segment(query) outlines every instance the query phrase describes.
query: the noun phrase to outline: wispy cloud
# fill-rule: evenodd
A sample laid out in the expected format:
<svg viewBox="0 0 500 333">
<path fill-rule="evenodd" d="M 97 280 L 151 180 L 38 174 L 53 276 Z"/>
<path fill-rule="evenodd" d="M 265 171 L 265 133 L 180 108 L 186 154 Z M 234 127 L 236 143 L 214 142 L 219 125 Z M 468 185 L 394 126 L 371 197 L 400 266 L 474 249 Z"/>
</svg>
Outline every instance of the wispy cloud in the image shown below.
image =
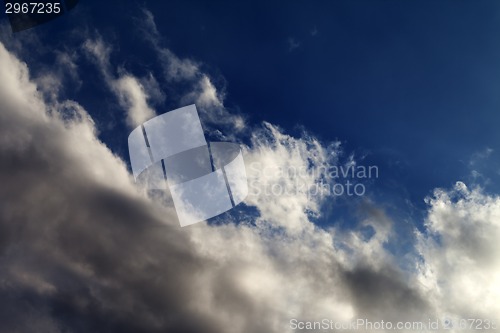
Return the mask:
<svg viewBox="0 0 500 333">
<path fill-rule="evenodd" d="M 278 185 L 293 189 L 284 196 L 249 195 L 246 205 L 258 211 L 257 216 L 241 212 L 251 223 L 234 223 L 232 215 L 224 215 L 218 225 L 201 223 L 189 228 L 179 228 L 172 208 L 147 197 L 136 188 L 124 162 L 98 139 L 93 118 L 76 101 L 44 99 L 42 95 L 58 89 L 57 77 L 41 91 L 39 82 L 31 79 L 29 67 L 0 43 L 0 182 L 0 272 L 2 279 L 0 290 L 3 329 L 10 332 L 92 332 L 106 330 L 110 332 L 293 332 L 288 323 L 293 318 L 308 320 L 326 318 L 341 322 L 364 318 L 372 320 L 427 320 L 443 313 L 453 318 L 477 317 L 499 320 L 500 261 L 497 255 L 500 236 L 500 199 L 459 183 L 451 190 L 439 189 L 429 198 L 425 232 L 419 234 L 413 253 L 404 258 L 396 258 L 388 249 L 398 236 L 394 227 L 397 223 L 384 208 L 367 199 L 359 209 L 362 213 L 351 229 L 317 226 L 314 220 L 322 215 L 321 206 L 332 198 L 322 193 L 307 196 L 307 188 L 322 180 L 322 165 L 339 163 L 342 147 L 336 142 L 325 144 L 307 132 L 294 137 L 273 124 L 265 123 L 254 128 L 245 151 L 249 182 L 260 187 Z M 130 126 L 140 121 L 152 98 L 157 98 L 159 84 L 154 75 L 141 79 L 116 67 L 112 60 L 112 47 L 98 38 L 87 40 L 83 48 L 101 71 L 103 82 L 126 110 Z M 220 114 L 238 119 L 226 109 L 216 87 L 197 62 L 177 58 L 170 50 L 163 62 L 164 75 L 169 75 L 170 60 L 174 59 L 173 81 L 186 80 L 193 99 L 206 104 L 205 109 L 218 125 Z M 292 168 L 304 171 L 305 190 L 280 171 Z M 404 271 L 398 264 L 405 259 L 413 270 Z M 362 231 L 368 226 L 374 233 L 368 238 Z M 156 28 L 148 38 L 160 36 Z"/>
<path fill-rule="evenodd" d="M 301 43 L 294 38 L 293 37 L 289 37 L 287 40 L 288 47 L 288 51 L 291 52 L 300 47 Z"/>
<path fill-rule="evenodd" d="M 224 86 L 220 87 L 216 87 L 213 80 L 208 73 L 202 69 L 203 65 L 201 62 L 188 58 L 182 58 L 178 56 L 168 48 L 164 46 L 153 15 L 150 11 L 144 9 L 140 27 L 155 50 L 163 70 L 165 80 L 173 84 L 178 83 L 188 84 L 188 90 L 180 93 L 176 91 L 182 95 L 177 102 L 181 105 L 195 103 L 201 112 L 203 120 L 208 124 L 227 127 L 226 136 L 231 132 L 239 132 L 245 130 L 246 122 L 242 114 L 239 114 L 229 111 L 224 104 L 225 90 Z"/>
<path fill-rule="evenodd" d="M 101 72 L 107 84 L 112 90 L 118 99 L 119 103 L 126 111 L 126 121 L 129 127 L 133 128 L 141 124 L 145 121 L 153 117 L 157 114 L 149 105 L 150 96 L 146 91 L 141 80 L 121 69 L 119 75 L 114 75 L 110 60 L 110 56 L 112 48 L 104 42 L 100 36 L 95 39 L 89 39 L 84 42 L 83 47 L 87 54 L 94 60 Z M 150 84 L 150 88 L 154 88 L 156 81 L 151 72 L 148 77 L 143 80 Z M 159 90 L 153 90 L 154 94 L 161 97 Z"/>
</svg>

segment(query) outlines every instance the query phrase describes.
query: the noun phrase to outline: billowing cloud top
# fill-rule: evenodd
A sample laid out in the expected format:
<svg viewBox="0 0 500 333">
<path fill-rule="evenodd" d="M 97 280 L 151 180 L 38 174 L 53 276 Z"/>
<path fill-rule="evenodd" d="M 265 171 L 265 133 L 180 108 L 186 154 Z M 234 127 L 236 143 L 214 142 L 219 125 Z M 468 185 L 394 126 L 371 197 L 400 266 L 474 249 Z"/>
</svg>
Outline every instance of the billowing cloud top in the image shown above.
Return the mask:
<svg viewBox="0 0 500 333">
<path fill-rule="evenodd" d="M 267 123 L 253 129 L 245 156 L 250 183 L 260 190 L 276 184 L 290 190 L 285 195 L 275 196 L 256 191 L 246 199 L 248 210 L 256 209 L 257 215 L 242 209 L 241 216 L 227 215 L 220 224 L 201 223 L 185 229 L 179 228 L 172 206 L 160 204 L 136 187 L 124 161 L 98 139 L 93 119 L 78 102 L 58 99 L 57 84 L 44 85 L 33 80 L 25 63 L 0 44 L 0 237 L 0 320 L 4 332 L 256 332 L 294 332 L 292 320 L 304 322 L 325 319 L 346 323 L 362 318 L 374 321 L 420 321 L 468 318 L 495 319 L 500 325 L 500 260 L 498 255 L 500 235 L 500 199 L 466 187 L 462 182 L 450 191 L 438 190 L 428 201 L 429 208 L 425 232 L 416 232 L 414 248 L 406 258 L 395 257 L 387 248 L 398 235 L 393 227 L 396 222 L 369 200 L 364 203 L 359 225 L 372 227 L 373 237 L 365 238 L 361 229 L 321 228 L 313 223 L 328 195 L 320 193 L 311 196 L 307 189 L 322 178 L 321 165 L 338 163 L 340 144 L 325 145 L 310 135 L 295 137 L 286 134 L 277 126 Z M 149 102 L 156 94 L 154 75 L 141 80 L 126 72 L 115 74 L 109 58 L 110 47 L 103 40 L 88 39 L 81 50 L 100 67 L 103 80 L 125 111 L 127 124 L 133 126 L 156 114 Z M 194 62 L 181 59 L 154 41 L 154 46 L 165 62 L 165 72 L 175 80 L 188 80 L 194 89 L 184 98 L 197 100 L 212 115 L 223 112 L 236 129 L 246 128 L 242 117 L 230 114 L 224 107 L 216 88 Z M 305 188 L 275 171 L 286 167 L 308 170 L 303 176 Z M 258 172 L 264 165 L 268 173 Z"/>
</svg>

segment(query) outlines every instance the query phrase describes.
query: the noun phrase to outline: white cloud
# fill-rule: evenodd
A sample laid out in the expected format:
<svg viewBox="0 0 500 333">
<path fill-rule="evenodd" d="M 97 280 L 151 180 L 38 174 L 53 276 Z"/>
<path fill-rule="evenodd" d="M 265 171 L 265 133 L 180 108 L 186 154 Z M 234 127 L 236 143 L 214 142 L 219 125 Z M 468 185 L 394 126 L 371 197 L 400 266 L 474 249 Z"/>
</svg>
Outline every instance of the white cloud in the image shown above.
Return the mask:
<svg viewBox="0 0 500 333">
<path fill-rule="evenodd" d="M 153 104 L 157 104 L 162 105 L 166 100 L 166 95 L 161 88 L 160 84 L 151 72 L 148 76 L 142 78 L 140 82 L 143 88 L 147 93 L 148 97 L 148 101 Z"/>
<path fill-rule="evenodd" d="M 93 120 L 76 101 L 43 101 L 37 82 L 30 81 L 28 68 L 0 44 L 0 179 L 3 185 L 0 189 L 0 297 L 5 301 L 0 308 L 10 313 L 3 325 L 12 332 L 70 332 L 107 330 L 111 332 L 203 331 L 208 332 L 292 332 L 287 323 L 293 318 L 308 320 L 327 318 L 344 322 L 357 318 L 402 320 L 427 318 L 445 312 L 456 316 L 475 315 L 498 320 L 499 274 L 498 252 L 500 200 L 460 185 L 453 191 L 437 191 L 430 204 L 427 226 L 430 233 L 420 235 L 418 246 L 422 259 L 416 272 L 402 272 L 386 248 L 395 237 L 392 219 L 379 207 L 368 201 L 361 208 L 366 215 L 358 221 L 360 227 L 371 226 L 375 233 L 368 241 L 357 228 L 342 230 L 334 226 L 327 230 L 317 227 L 311 220 L 321 214 L 321 205 L 331 197 L 315 190 L 315 185 L 324 181 L 324 164 L 338 164 L 340 144 L 325 145 L 311 135 L 291 136 L 269 122 L 254 131 L 245 154 L 249 183 L 262 191 L 276 184 L 285 192 L 281 195 L 250 195 L 245 203 L 257 208 L 260 214 L 251 224 L 234 224 L 227 215 L 221 225 L 198 224 L 188 228 L 179 228 L 171 206 L 163 207 L 141 195 L 134 185 L 124 162 L 98 140 Z M 109 48 L 102 42 L 88 40 L 85 46 L 100 66 L 104 78 L 131 115 L 130 124 L 138 122 L 147 106 L 149 87 L 130 74 L 113 75 Z M 200 74 L 206 81 L 207 94 L 199 93 L 207 103 L 222 102 L 209 78 Z M 282 171 L 301 170 L 300 183 Z M 48 93 L 59 86 L 55 81 L 45 86 Z M 26 313 L 33 319 L 25 322 Z M 56 315 L 63 308 L 65 315 Z"/>
<path fill-rule="evenodd" d="M 142 124 L 143 122 L 152 118 L 156 115 L 155 111 L 147 104 L 150 97 L 139 79 L 130 74 L 125 72 L 115 77 L 112 73 L 110 62 L 111 47 L 106 45 L 100 37 L 95 40 L 86 40 L 83 46 L 86 52 L 92 56 L 96 62 L 104 77 L 106 82 L 115 94 L 120 104 L 126 111 L 126 121 L 130 128 L 134 128 Z M 151 73 L 148 78 L 144 80 L 148 83 L 154 84 L 156 81 Z M 156 97 L 160 96 L 157 90 L 152 90 Z"/>
<path fill-rule="evenodd" d="M 165 48 L 158 48 L 159 56 L 162 61 L 164 65 L 165 73 L 165 77 L 170 80 L 178 81 L 187 80 L 191 80 L 196 78 L 199 72 L 199 65 L 194 61 L 190 59 L 182 59 L 177 56 L 171 51 Z"/>
<path fill-rule="evenodd" d="M 291 52 L 300 47 L 301 43 L 294 38 L 293 37 L 289 37 L 287 40 L 288 46 L 288 51 Z"/>
<path fill-rule="evenodd" d="M 323 192 L 318 190 L 328 171 L 327 166 L 336 165 L 339 152 L 338 143 L 327 147 L 322 146 L 318 140 L 306 135 L 302 138 L 295 138 L 282 133 L 279 128 L 268 123 L 264 123 L 264 128 L 254 131 L 251 138 L 252 145 L 245 155 L 250 194 L 246 202 L 257 207 L 261 213 L 260 221 L 270 224 L 277 227 L 282 227 L 291 232 L 298 233 L 314 226 L 309 220 L 310 216 L 318 215 L 320 211 L 320 206 L 325 196 Z"/>
<path fill-rule="evenodd" d="M 109 59 L 111 52 L 111 47 L 105 44 L 101 38 L 94 39 L 96 40 L 89 39 L 84 42 L 83 47 L 85 50 L 95 58 L 98 64 L 105 75 L 109 75 L 110 59 Z"/>
<path fill-rule="evenodd" d="M 121 105 L 128 110 L 127 115 L 127 124 L 133 128 L 140 125 L 147 120 L 151 119 L 155 116 L 155 112 L 148 106 L 147 101 L 148 97 L 143 86 L 136 78 L 128 74 L 120 76 L 120 78 L 113 82 L 113 87 L 116 89 Z"/>
<path fill-rule="evenodd" d="M 193 94 L 197 105 L 203 108 L 223 107 L 222 98 L 217 91 L 217 90 L 210 80 L 207 75 L 203 75 L 198 83 L 198 88 Z"/>
<path fill-rule="evenodd" d="M 469 161 L 469 166 L 472 167 L 476 166 L 477 164 L 482 163 L 489 158 L 494 151 L 492 148 L 487 147 L 487 148 L 484 149 L 473 154 Z"/>
<path fill-rule="evenodd" d="M 164 72 L 164 77 L 166 81 L 174 84 L 183 83 L 188 83 L 187 91 L 175 92 L 181 96 L 178 100 L 179 106 L 195 103 L 201 113 L 202 120 L 208 125 L 217 125 L 217 127 L 227 127 L 228 132 L 240 132 L 246 129 L 246 122 L 244 116 L 229 111 L 224 104 L 225 92 L 223 87 L 216 87 L 210 75 L 203 70 L 201 62 L 188 58 L 182 58 L 177 55 L 167 47 L 162 46 L 161 38 L 153 14 L 147 10 L 143 10 L 143 17 L 141 20 L 141 28 L 145 35 L 145 38 L 149 40 L 157 55 Z M 221 129 L 219 128 L 209 128 L 210 133 Z M 227 133 L 224 135 L 228 136 L 231 134 Z"/>
<path fill-rule="evenodd" d="M 157 27 L 154 16 L 149 10 L 143 9 L 139 25 L 144 35 L 153 45 L 163 66 L 165 76 L 167 80 L 178 81 L 191 80 L 196 78 L 200 71 L 200 64 L 191 59 L 181 59 L 169 49 L 161 46 L 160 39 L 160 34 Z"/>
<path fill-rule="evenodd" d="M 227 223 L 220 226 L 197 225 L 190 228 L 178 228 L 171 208 L 162 208 L 148 201 L 137 192 L 123 162 L 97 139 L 92 120 L 76 102 L 58 101 L 63 113 L 46 113 L 48 108 L 37 93 L 36 85 L 29 81 L 27 68 L 2 48 L 0 52 L 0 71 L 5 79 L 0 86 L 0 94 L 3 98 L 0 144 L 2 180 L 1 234 L 0 249 L 4 283 L 16 297 L 8 305 L 15 315 L 5 325 L 13 331 L 30 332 L 34 327 L 16 319 L 25 314 L 19 295 L 28 293 L 42 304 L 34 317 L 53 323 L 46 331 L 72 330 L 74 322 L 83 321 L 87 330 L 95 330 L 105 317 L 112 332 L 124 327 L 143 332 L 158 330 L 185 331 L 203 329 L 208 332 L 286 332 L 291 317 L 310 318 L 325 317 L 345 321 L 360 315 L 359 304 L 354 302 L 356 289 L 350 288 L 345 274 L 356 277 L 362 274 L 342 264 L 349 261 L 349 254 L 334 247 L 332 233 L 314 227 L 308 219 L 308 211 L 317 213 L 319 201 L 309 201 L 301 195 L 288 197 L 289 202 L 274 197 L 275 208 L 258 198 L 252 199 L 263 215 L 257 227 Z M 311 138 L 291 138 L 269 124 L 253 140 L 256 152 L 250 152 L 250 159 L 278 167 L 284 158 L 298 165 L 320 163 L 330 157 L 318 141 Z M 65 299 L 64 307 L 71 313 L 67 322 L 50 311 L 58 299 Z M 396 301 L 387 311 L 406 308 Z M 392 288 L 393 277 L 379 276 Z M 275 233 L 276 227 L 287 228 L 287 234 Z M 173 321 L 164 321 L 164 313 L 169 313 Z M 18 233 L 13 226 L 25 225 Z M 0 287 L 0 293 L 5 296 L 6 290 Z M 18 246 L 15 238 L 24 240 Z M 395 283 L 397 291 L 403 283 Z M 370 271 L 376 278 L 380 273 Z"/>
<path fill-rule="evenodd" d="M 430 298 L 436 305 L 442 313 L 448 313 L 456 318 L 473 318 L 499 320 L 500 308 L 500 257 L 500 197 L 484 195 L 479 189 L 469 190 L 464 183 L 458 182 L 452 191 L 436 190 L 433 197 L 428 199 L 430 209 L 426 224 L 430 235 L 420 235 L 419 247 L 424 261 L 420 267 L 420 281 L 427 289 Z"/>
</svg>

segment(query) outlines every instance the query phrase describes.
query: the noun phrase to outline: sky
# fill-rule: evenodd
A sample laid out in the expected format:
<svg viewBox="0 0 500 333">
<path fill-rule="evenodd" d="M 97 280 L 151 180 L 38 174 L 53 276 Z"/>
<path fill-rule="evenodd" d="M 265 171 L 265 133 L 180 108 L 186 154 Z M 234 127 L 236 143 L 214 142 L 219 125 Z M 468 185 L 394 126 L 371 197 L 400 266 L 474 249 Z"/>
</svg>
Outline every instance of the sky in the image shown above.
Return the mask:
<svg viewBox="0 0 500 333">
<path fill-rule="evenodd" d="M 351 323 L 361 319 L 377 322 L 425 323 L 424 332 L 473 332 L 472 327 L 460 327 L 460 319 L 475 319 L 474 323 L 491 332 L 500 330 L 500 288 L 500 157 L 499 153 L 500 27 L 500 4 L 496 1 L 257 1 L 245 3 L 222 1 L 86 1 L 62 16 L 27 30 L 13 33 L 6 15 L 0 15 L 0 294 L 0 322 L 7 332 L 321 332 L 335 329 L 300 329 L 293 324 L 318 322 Z M 232 211 L 181 229 L 170 194 L 154 195 L 134 182 L 126 139 L 133 129 L 156 116 L 195 103 L 208 140 L 238 143 L 242 148 L 250 194 Z M 378 171 L 368 176 L 331 177 L 333 171 L 369 169 Z M 363 194 L 331 193 L 337 183 L 345 191 L 348 180 Z M 357 331 L 372 332 L 374 327 L 362 326 Z M 413 332 L 417 329 L 397 328 L 398 332 Z M 438 328 L 429 327 L 432 320 L 439 322 Z M 387 326 L 376 331 L 396 331 Z"/>
</svg>

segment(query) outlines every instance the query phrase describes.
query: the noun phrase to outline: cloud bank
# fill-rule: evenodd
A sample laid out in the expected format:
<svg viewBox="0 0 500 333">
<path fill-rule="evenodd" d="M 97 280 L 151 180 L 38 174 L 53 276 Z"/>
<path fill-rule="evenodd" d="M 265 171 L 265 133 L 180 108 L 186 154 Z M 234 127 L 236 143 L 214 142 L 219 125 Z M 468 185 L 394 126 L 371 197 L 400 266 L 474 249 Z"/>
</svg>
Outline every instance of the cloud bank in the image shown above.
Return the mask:
<svg viewBox="0 0 500 333">
<path fill-rule="evenodd" d="M 437 190 L 428 201 L 429 209 L 425 233 L 416 232 L 415 256 L 397 258 L 386 248 L 398 236 L 394 230 L 395 221 L 368 199 L 360 208 L 359 228 L 348 230 L 335 227 L 320 228 L 313 222 L 321 213 L 321 206 L 331 198 L 321 193 L 311 196 L 297 188 L 287 196 L 249 196 L 246 205 L 259 213 L 255 216 L 243 209 L 239 218 L 229 214 L 222 216 L 222 223 L 213 224 L 201 223 L 188 228 L 179 228 L 172 206 L 160 204 L 136 188 L 124 162 L 96 137 L 95 123 L 85 109 L 75 101 L 43 98 L 55 84 L 42 89 L 31 77 L 27 65 L 0 44 L 0 178 L 0 298 L 0 320 L 5 331 L 14 332 L 293 332 L 289 320 L 313 321 L 326 318 L 339 322 L 348 322 L 361 318 L 377 321 L 426 321 L 430 318 L 480 318 L 500 321 L 498 304 L 500 267 L 498 254 L 500 199 L 466 187 L 461 182 L 452 190 Z M 327 146 L 308 134 L 297 137 L 288 135 L 275 125 L 266 123 L 252 131 L 245 157 L 250 182 L 263 187 L 278 183 L 289 188 L 296 186 L 293 178 L 278 177 L 272 170 L 293 166 L 309 170 L 304 179 L 310 186 L 321 180 L 321 166 L 326 163 L 337 163 L 341 148 L 337 142 Z M 89 40 L 84 49 L 103 70 L 103 84 L 107 84 L 126 112 L 128 125 L 135 125 L 155 112 L 148 105 L 149 89 L 131 74 L 111 75 L 108 46 L 102 41 Z M 205 76 L 196 63 L 178 58 L 167 48 L 158 52 L 167 58 L 165 70 L 174 78 L 192 80 L 192 91 L 197 91 Z M 215 87 L 205 87 L 196 96 L 209 101 L 220 95 Z M 373 228 L 373 236 L 364 237 L 361 226 Z M 259 172 L 250 165 L 265 165 L 270 172 Z M 402 260 L 410 261 L 411 271 L 400 269 Z M 208 117 L 218 113 L 206 107 Z"/>
</svg>

